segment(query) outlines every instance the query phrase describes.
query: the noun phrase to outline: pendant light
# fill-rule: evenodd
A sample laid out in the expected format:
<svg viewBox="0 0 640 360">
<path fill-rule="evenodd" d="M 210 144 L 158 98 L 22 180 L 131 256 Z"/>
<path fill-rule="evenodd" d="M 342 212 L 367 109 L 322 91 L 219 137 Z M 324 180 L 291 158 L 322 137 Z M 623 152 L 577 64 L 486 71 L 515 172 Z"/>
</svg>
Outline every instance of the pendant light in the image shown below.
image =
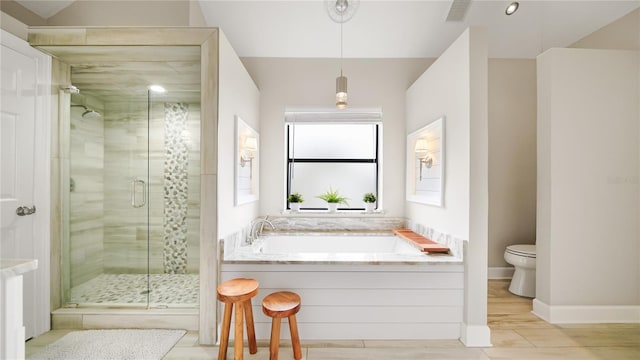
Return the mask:
<svg viewBox="0 0 640 360">
<path fill-rule="evenodd" d="M 339 109 L 346 109 L 348 100 L 347 87 L 347 78 L 343 75 L 342 71 L 343 51 L 343 41 L 342 30 L 343 24 L 341 21 L 340 26 L 340 61 L 340 76 L 336 78 L 336 107 Z"/>
<path fill-rule="evenodd" d="M 359 4 L 359 0 L 325 0 L 326 8 L 331 19 L 336 22 L 340 23 L 340 76 L 336 78 L 336 107 L 339 109 L 343 109 L 347 108 L 348 101 L 347 84 L 347 77 L 343 75 L 342 67 L 343 57 L 343 23 L 351 19 L 357 10 Z"/>
</svg>

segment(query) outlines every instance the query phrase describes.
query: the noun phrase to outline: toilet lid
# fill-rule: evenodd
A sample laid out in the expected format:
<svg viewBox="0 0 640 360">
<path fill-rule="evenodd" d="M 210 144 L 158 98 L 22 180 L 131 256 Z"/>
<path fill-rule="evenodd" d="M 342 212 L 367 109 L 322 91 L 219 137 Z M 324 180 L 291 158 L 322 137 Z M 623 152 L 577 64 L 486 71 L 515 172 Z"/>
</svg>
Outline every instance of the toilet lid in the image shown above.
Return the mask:
<svg viewBox="0 0 640 360">
<path fill-rule="evenodd" d="M 507 252 L 517 255 L 520 255 L 530 257 L 536 257 L 536 246 L 534 245 L 527 245 L 521 244 L 519 245 L 511 245 L 507 247 Z"/>
</svg>

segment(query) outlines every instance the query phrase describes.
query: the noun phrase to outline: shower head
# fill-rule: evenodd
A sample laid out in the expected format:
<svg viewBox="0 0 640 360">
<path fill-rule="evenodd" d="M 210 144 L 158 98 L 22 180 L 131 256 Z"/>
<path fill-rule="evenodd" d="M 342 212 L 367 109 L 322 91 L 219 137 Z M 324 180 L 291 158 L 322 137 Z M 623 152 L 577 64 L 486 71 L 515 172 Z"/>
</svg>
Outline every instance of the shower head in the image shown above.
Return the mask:
<svg viewBox="0 0 640 360">
<path fill-rule="evenodd" d="M 98 112 L 94 110 L 90 109 L 83 105 L 71 105 L 71 107 L 81 107 L 85 110 L 82 114 L 82 118 L 89 120 L 96 120 L 101 118 L 101 114 Z"/>
<path fill-rule="evenodd" d="M 82 117 L 86 119 L 95 120 L 99 119 L 101 116 L 101 114 L 96 111 L 88 109 L 84 113 L 83 111 Z"/>
</svg>

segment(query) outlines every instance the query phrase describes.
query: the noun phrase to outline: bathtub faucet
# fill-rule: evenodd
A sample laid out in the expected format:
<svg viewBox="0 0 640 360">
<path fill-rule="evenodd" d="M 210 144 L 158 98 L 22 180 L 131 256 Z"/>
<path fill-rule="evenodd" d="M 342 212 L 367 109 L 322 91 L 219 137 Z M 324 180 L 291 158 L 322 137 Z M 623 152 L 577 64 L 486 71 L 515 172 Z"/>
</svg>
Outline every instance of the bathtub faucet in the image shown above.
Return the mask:
<svg viewBox="0 0 640 360">
<path fill-rule="evenodd" d="M 266 218 L 254 220 L 251 224 L 250 230 L 247 241 L 250 246 L 262 233 L 265 224 L 269 225 L 272 230 L 276 230 L 274 224 L 268 220 L 268 216 L 264 216 Z"/>
</svg>

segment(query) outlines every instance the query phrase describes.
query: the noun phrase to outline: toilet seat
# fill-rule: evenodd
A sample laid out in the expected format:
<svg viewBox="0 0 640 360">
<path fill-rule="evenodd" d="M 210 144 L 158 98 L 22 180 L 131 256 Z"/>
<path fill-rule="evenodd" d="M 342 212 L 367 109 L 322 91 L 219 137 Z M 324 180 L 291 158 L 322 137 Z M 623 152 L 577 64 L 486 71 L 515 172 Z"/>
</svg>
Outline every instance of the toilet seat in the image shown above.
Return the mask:
<svg viewBox="0 0 640 360">
<path fill-rule="evenodd" d="M 536 257 L 536 246 L 534 245 L 528 245 L 520 244 L 518 245 L 511 245 L 506 248 L 506 252 L 514 255 L 526 257 L 535 259 Z"/>
</svg>

